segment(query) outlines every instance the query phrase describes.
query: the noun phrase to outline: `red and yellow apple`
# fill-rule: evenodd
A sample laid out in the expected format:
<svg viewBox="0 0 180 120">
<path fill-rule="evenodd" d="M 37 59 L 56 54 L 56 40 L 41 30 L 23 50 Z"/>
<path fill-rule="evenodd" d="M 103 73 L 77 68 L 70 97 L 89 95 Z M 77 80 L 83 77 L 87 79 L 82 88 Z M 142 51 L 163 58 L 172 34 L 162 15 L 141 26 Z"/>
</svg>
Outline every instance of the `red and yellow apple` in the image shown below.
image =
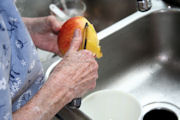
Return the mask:
<svg viewBox="0 0 180 120">
<path fill-rule="evenodd" d="M 83 35 L 86 22 L 87 24 L 88 22 L 87 33 L 86 40 L 87 38 L 86 45 L 86 49 L 89 50 L 95 54 L 97 58 L 101 58 L 102 56 L 101 48 L 100 48 L 99 44 L 99 40 L 98 40 L 96 32 L 92 24 L 85 18 L 81 16 L 79 16 L 71 18 L 64 23 L 60 30 L 58 37 L 58 44 L 60 52 L 64 55 L 68 50 L 70 46 L 74 33 L 75 29 L 80 29 Z M 83 49 L 83 45 L 78 49 Z M 82 37 L 83 39 L 83 36 Z M 84 44 L 84 41 L 83 42 Z"/>
</svg>

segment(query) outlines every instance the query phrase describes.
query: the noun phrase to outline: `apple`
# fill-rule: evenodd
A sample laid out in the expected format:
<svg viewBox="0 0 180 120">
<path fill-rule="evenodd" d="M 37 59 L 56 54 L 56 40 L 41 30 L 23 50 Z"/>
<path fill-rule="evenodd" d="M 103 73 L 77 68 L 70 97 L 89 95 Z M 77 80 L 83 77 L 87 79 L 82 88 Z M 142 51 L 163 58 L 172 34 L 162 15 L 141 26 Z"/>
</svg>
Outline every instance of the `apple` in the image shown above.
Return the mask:
<svg viewBox="0 0 180 120">
<path fill-rule="evenodd" d="M 81 16 L 76 16 L 78 17 L 73 17 L 66 21 L 61 28 L 58 36 L 58 45 L 59 49 L 63 56 L 66 52 L 67 52 L 70 46 L 74 33 L 74 32 L 76 29 L 80 29 L 82 34 L 83 35 L 84 30 L 86 23 L 88 23 L 88 24 L 87 33 L 88 31 L 86 38 L 87 36 L 87 40 L 86 49 L 87 49 L 93 52 L 96 56 L 98 58 L 102 57 L 101 49 L 100 48 L 99 44 L 99 40 L 98 40 L 96 32 L 93 26 L 86 18 Z M 83 49 L 82 47 L 79 49 Z M 82 39 L 83 37 L 82 35 Z M 83 42 L 84 44 L 84 41 Z"/>
</svg>

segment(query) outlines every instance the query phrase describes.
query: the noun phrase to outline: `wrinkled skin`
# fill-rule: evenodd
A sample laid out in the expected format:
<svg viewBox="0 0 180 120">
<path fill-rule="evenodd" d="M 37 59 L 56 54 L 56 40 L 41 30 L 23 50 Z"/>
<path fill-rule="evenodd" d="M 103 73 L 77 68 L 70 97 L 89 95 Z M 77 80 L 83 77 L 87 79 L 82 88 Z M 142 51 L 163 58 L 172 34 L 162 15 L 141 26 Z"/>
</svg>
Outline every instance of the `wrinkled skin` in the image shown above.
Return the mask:
<svg viewBox="0 0 180 120">
<path fill-rule="evenodd" d="M 81 96 L 89 90 L 91 90 L 95 88 L 96 84 L 96 80 L 98 77 L 98 65 L 92 52 L 91 52 L 87 50 L 82 50 L 78 51 L 82 41 L 81 34 L 81 33 L 79 29 L 75 31 L 74 38 L 73 40 L 70 48 L 66 55 L 65 55 L 63 59 L 55 68 L 53 72 L 54 75 L 55 73 L 58 78 L 58 72 L 61 71 L 66 79 L 63 80 L 65 81 L 60 81 L 73 92 L 73 97 L 79 97 Z"/>
</svg>

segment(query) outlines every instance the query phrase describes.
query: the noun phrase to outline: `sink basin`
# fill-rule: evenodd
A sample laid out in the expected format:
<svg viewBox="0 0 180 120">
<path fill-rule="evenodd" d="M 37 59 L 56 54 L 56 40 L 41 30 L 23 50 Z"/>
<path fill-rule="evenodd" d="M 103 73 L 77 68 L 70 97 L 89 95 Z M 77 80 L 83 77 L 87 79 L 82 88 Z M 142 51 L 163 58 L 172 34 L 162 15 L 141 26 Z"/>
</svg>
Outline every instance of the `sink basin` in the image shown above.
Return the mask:
<svg viewBox="0 0 180 120">
<path fill-rule="evenodd" d="M 101 40 L 102 51 L 104 55 L 102 59 L 98 60 L 99 66 L 99 78 L 97 81 L 97 86 L 94 91 L 105 89 L 116 89 L 130 93 L 133 95 L 141 102 L 142 106 L 157 102 L 163 103 L 167 103 L 177 107 L 176 113 L 180 118 L 180 97 L 178 97 L 180 93 L 180 34 L 180 10 L 159 10 L 161 11 L 154 12 L 141 18 L 121 29 L 115 32 Z"/>
<path fill-rule="evenodd" d="M 85 15 L 94 25 L 97 31 L 99 31 L 105 28 L 122 19 L 135 12 L 136 10 L 136 0 L 112 0 L 114 1 L 106 0 L 84 0 L 87 6 L 87 10 L 85 14 Z M 49 15 L 50 11 L 49 10 L 49 4 L 51 4 L 53 2 L 58 4 L 58 2 L 54 2 L 59 0 L 16 0 L 16 4 L 22 16 L 27 17 L 38 17 L 45 16 Z"/>
<path fill-rule="evenodd" d="M 180 97 L 177 96 L 180 94 L 180 29 L 180 11 L 168 10 L 162 10 L 157 12 L 154 12 L 130 24 L 124 28 L 120 30 L 101 40 L 102 51 L 104 55 L 102 59 L 98 60 L 99 66 L 99 77 L 95 91 L 103 89 L 118 89 L 124 91 L 129 92 L 139 99 L 142 105 L 157 101 L 164 101 L 172 103 L 180 107 Z"/>
</svg>

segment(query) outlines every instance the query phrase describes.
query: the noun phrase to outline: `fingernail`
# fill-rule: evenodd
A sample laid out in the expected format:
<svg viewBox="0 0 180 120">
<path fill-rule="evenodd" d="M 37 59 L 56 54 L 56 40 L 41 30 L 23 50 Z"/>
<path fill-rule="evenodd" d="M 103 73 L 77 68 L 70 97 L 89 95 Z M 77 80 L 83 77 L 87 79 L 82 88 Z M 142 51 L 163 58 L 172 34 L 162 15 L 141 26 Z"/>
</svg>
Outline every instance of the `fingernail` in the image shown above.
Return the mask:
<svg viewBox="0 0 180 120">
<path fill-rule="evenodd" d="M 80 29 L 76 29 L 74 33 L 74 37 L 79 37 L 80 35 Z"/>
</svg>

